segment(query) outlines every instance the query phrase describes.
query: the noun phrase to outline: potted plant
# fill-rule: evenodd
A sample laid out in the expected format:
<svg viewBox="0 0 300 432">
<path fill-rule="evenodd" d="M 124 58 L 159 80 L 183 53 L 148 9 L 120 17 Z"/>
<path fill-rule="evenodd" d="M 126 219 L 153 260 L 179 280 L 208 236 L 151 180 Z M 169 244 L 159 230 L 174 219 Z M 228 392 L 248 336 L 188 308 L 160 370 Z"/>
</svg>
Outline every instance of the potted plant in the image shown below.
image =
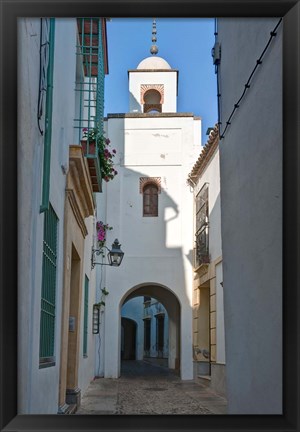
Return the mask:
<svg viewBox="0 0 300 432">
<path fill-rule="evenodd" d="M 81 144 L 83 149 L 84 155 L 93 155 L 97 154 L 97 145 L 101 137 L 101 135 L 98 127 L 93 127 L 95 128 L 83 128 L 83 139 L 81 140 Z"/>
<path fill-rule="evenodd" d="M 118 173 L 114 167 L 113 159 L 116 154 L 116 149 L 111 149 L 110 143 L 109 139 L 104 137 L 104 135 L 100 132 L 98 127 L 95 127 L 91 129 L 85 128 L 83 130 L 83 140 L 81 141 L 83 149 L 85 155 L 89 154 L 96 155 L 98 150 L 98 155 L 100 162 L 100 167 L 102 179 L 103 179 L 107 182 L 113 179 Z"/>
</svg>

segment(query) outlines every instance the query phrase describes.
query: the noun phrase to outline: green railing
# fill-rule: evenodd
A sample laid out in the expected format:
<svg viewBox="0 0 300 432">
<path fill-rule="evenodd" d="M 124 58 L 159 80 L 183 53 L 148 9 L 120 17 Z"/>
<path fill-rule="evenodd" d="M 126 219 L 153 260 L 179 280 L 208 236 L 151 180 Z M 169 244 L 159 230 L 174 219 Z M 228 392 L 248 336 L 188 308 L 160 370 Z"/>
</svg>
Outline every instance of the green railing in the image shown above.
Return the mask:
<svg viewBox="0 0 300 432">
<path fill-rule="evenodd" d="M 57 237 L 58 219 L 51 205 L 49 205 L 49 210 L 45 211 L 44 222 L 43 258 L 42 271 L 41 309 L 40 326 L 40 362 L 50 361 L 53 360 L 54 354 L 55 324 L 56 287 L 57 261 Z"/>
<path fill-rule="evenodd" d="M 101 135 L 103 131 L 104 101 L 104 81 L 105 73 L 104 62 L 103 39 L 102 35 L 103 31 L 102 18 L 77 18 L 79 41 L 76 52 L 78 56 L 80 56 L 83 68 L 83 75 L 77 79 L 75 89 L 80 95 L 80 106 L 78 118 L 74 119 L 74 126 L 78 131 L 78 141 L 81 142 L 83 135 L 83 129 L 91 130 L 97 126 Z M 98 146 L 87 140 L 84 146 L 84 154 L 86 158 L 90 159 L 89 163 L 91 175 L 94 175 L 101 191 L 101 171 Z M 97 185 L 93 186 L 93 190 L 97 192 Z"/>
</svg>

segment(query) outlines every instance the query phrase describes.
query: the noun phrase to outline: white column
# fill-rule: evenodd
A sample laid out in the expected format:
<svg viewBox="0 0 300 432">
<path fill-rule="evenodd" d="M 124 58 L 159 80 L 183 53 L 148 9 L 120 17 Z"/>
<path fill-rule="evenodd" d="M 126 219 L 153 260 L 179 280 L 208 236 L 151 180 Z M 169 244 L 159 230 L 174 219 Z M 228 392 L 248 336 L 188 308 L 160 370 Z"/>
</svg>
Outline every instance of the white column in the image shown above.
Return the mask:
<svg viewBox="0 0 300 432">
<path fill-rule="evenodd" d="M 106 307 L 105 316 L 105 341 L 104 364 L 104 378 L 118 378 L 120 375 L 120 342 L 121 344 L 120 335 L 121 330 L 120 313 L 119 306 L 117 302 L 110 302 L 107 298 L 107 303 L 110 307 Z"/>
<path fill-rule="evenodd" d="M 193 380 L 193 372 L 192 349 L 192 310 L 190 305 L 182 305 L 181 322 L 181 380 Z"/>
</svg>

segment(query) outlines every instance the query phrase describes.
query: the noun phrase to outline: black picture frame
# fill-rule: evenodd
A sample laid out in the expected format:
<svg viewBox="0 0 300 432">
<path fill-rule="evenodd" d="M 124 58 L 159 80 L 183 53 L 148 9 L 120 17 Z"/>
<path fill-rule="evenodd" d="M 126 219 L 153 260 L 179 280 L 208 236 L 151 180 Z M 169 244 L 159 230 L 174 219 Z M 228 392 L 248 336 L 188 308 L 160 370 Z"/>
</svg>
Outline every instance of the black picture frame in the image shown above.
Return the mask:
<svg viewBox="0 0 300 432">
<path fill-rule="evenodd" d="M 299 431 L 299 425 L 299 284 L 299 203 L 298 194 L 299 184 L 300 66 L 300 9 L 298 1 L 280 0 L 209 0 L 177 1 L 157 0 L 129 1 L 125 0 L 85 1 L 20 1 L 2 0 L 0 12 L 1 46 L 1 148 L 1 261 L 1 398 L 1 431 L 87 431 L 91 430 L 108 431 L 198 431 Z M 283 36 L 284 58 L 283 68 L 284 82 L 283 102 L 284 114 L 284 139 L 283 172 L 284 191 L 283 206 L 283 254 L 284 260 L 283 287 L 284 301 L 283 305 L 284 339 L 283 355 L 284 365 L 284 395 L 283 415 L 167 416 L 100 416 L 17 415 L 17 363 L 23 360 L 17 357 L 17 270 L 18 256 L 17 215 L 23 210 L 18 208 L 17 189 L 17 18 L 28 16 L 88 16 L 126 17 L 243 17 L 283 17 Z"/>
</svg>

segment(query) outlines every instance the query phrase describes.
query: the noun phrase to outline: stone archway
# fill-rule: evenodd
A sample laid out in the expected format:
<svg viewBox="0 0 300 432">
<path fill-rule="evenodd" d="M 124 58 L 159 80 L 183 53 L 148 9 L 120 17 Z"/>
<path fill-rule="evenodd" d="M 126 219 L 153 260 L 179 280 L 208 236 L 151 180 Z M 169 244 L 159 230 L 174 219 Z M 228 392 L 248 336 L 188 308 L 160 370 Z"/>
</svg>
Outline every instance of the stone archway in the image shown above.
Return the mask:
<svg viewBox="0 0 300 432">
<path fill-rule="evenodd" d="M 162 304 L 168 313 L 169 327 L 169 336 L 168 359 L 168 367 L 179 372 L 180 370 L 180 347 L 181 309 L 179 301 L 175 294 L 168 288 L 157 284 L 143 284 L 143 285 L 134 287 L 127 292 L 120 301 L 120 312 L 123 305 L 130 300 L 136 297 L 147 296 L 154 298 Z"/>
</svg>

